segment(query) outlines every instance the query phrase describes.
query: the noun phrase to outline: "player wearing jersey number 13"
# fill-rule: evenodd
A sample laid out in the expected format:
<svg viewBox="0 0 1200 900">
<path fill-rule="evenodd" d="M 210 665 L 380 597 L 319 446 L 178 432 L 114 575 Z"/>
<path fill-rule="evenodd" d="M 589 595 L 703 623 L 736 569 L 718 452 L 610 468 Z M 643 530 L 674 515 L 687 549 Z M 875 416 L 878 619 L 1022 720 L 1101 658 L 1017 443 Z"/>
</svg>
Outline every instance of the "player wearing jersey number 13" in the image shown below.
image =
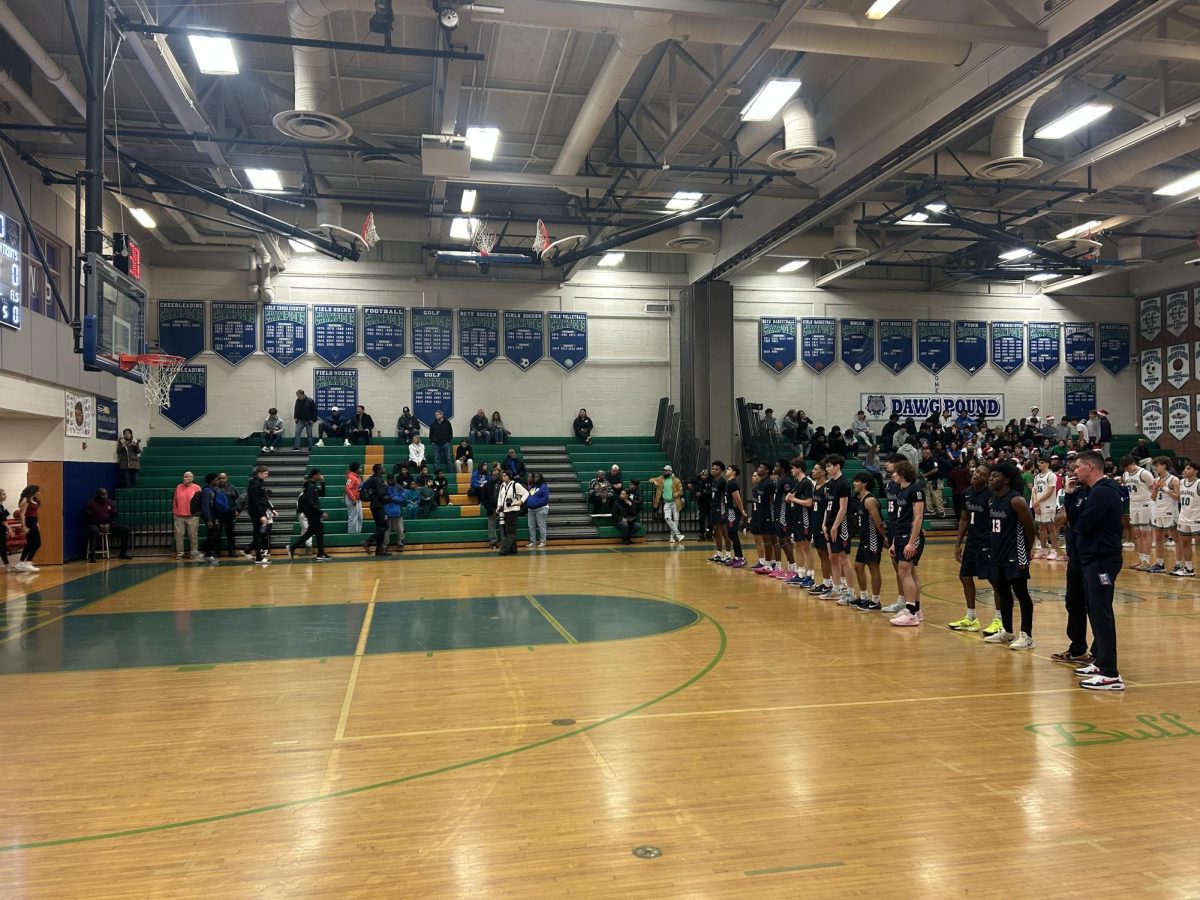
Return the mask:
<svg viewBox="0 0 1200 900">
<path fill-rule="evenodd" d="M 1033 621 L 1033 604 L 1028 589 L 1030 555 L 1035 529 L 1032 515 L 1020 489 L 1022 482 L 1021 473 L 1013 462 L 1003 462 L 993 467 L 989 482 L 993 495 L 989 502 L 991 526 L 989 550 L 990 558 L 990 577 L 997 609 L 1003 622 L 1003 631 L 985 638 L 985 642 L 1009 645 L 1011 650 L 1026 650 L 1035 647 L 1032 635 Z M 1014 594 L 1020 605 L 1022 627 L 1018 635 L 1013 633 L 1013 602 Z"/>
</svg>

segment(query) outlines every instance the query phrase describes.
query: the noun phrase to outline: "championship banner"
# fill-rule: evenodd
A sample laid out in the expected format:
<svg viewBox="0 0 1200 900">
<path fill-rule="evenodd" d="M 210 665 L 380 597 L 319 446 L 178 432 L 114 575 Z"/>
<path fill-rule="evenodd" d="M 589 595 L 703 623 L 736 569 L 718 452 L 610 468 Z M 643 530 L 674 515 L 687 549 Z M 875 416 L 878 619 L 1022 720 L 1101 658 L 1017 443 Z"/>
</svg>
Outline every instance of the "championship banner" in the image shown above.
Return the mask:
<svg viewBox="0 0 1200 900">
<path fill-rule="evenodd" d="M 875 421 L 887 420 L 894 413 L 902 420 L 911 417 L 918 422 L 932 415 L 941 415 L 943 409 L 949 409 L 957 416 L 963 413 L 973 421 L 982 418 L 989 421 L 1004 420 L 1004 394 L 962 394 L 954 393 L 932 394 L 912 394 L 860 393 L 860 408 L 866 411 L 868 419 Z"/>
<path fill-rule="evenodd" d="M 159 411 L 161 415 L 181 429 L 185 429 L 205 415 L 207 411 L 207 365 L 184 365 L 174 381 L 169 392 L 169 406 Z"/>
<path fill-rule="evenodd" d="M 313 372 L 314 400 L 319 418 L 328 419 L 332 407 L 336 406 L 343 414 L 343 421 L 348 421 L 358 404 L 358 370 L 354 368 L 345 369 L 337 368 L 315 368 Z"/>
<path fill-rule="evenodd" d="M 587 313 L 573 312 L 556 312 L 552 311 L 547 314 L 548 326 L 548 356 L 565 371 L 571 371 L 586 360 L 588 355 L 588 320 Z"/>
<path fill-rule="evenodd" d="M 363 315 L 363 351 L 365 356 L 381 368 L 386 369 L 405 355 L 405 311 L 403 307 L 374 306 L 364 306 L 362 311 Z"/>
<path fill-rule="evenodd" d="M 1163 365 L 1161 348 L 1142 350 L 1140 357 L 1140 374 L 1141 384 L 1148 393 L 1156 390 L 1162 382 Z"/>
<path fill-rule="evenodd" d="M 282 366 L 286 367 L 307 353 L 307 319 L 308 307 L 300 304 L 277 304 L 273 303 L 263 306 L 263 351 Z"/>
<path fill-rule="evenodd" d="M 1181 389 L 1191 377 L 1191 347 L 1187 342 L 1179 344 L 1171 345 L 1166 348 L 1166 360 L 1165 369 L 1167 382 L 1176 389 Z"/>
<path fill-rule="evenodd" d="M 1192 431 L 1192 403 L 1190 395 L 1168 397 L 1167 420 L 1167 430 L 1176 440 L 1183 441 Z"/>
<path fill-rule="evenodd" d="M 412 412 L 421 424 L 427 427 L 435 420 L 435 412 L 440 409 L 447 421 L 454 417 L 454 374 L 453 370 L 433 371 L 421 371 L 413 370 L 412 375 Z"/>
<path fill-rule="evenodd" d="M 898 374 L 906 369 L 913 361 L 914 325 L 912 319 L 884 319 L 879 321 L 880 341 L 879 360 L 892 374 Z M 947 357 L 949 352 L 948 339 L 947 340 Z"/>
<path fill-rule="evenodd" d="M 1025 326 L 1023 322 L 990 322 L 992 363 L 1007 375 L 1011 375 L 1024 364 L 1025 344 Z"/>
<path fill-rule="evenodd" d="M 1099 323 L 1099 359 L 1101 366 L 1116 376 L 1131 365 L 1131 327 L 1126 323 Z"/>
<path fill-rule="evenodd" d="M 458 317 L 459 356 L 477 370 L 482 370 L 499 356 L 499 312 L 494 310 L 459 309 Z"/>
<path fill-rule="evenodd" d="M 119 437 L 118 412 L 118 402 L 113 399 L 97 395 L 95 399 L 96 419 L 96 437 L 101 440 L 117 441 Z"/>
<path fill-rule="evenodd" d="M 156 305 L 158 317 L 158 341 L 163 353 L 181 357 L 190 360 L 204 350 L 204 303 L 199 301 L 161 300 Z"/>
<path fill-rule="evenodd" d="M 777 374 L 785 371 L 795 364 L 797 357 L 797 320 L 793 317 L 759 317 L 759 337 L 760 361 Z"/>
<path fill-rule="evenodd" d="M 236 365 L 255 352 L 257 348 L 257 307 L 256 303 L 232 302 L 216 302 L 211 305 L 210 342 L 212 351 L 232 365 Z"/>
<path fill-rule="evenodd" d="M 1141 409 L 1141 433 L 1151 441 L 1155 441 L 1164 433 L 1164 421 L 1163 400 L 1159 398 L 1151 398 L 1142 400 Z"/>
<path fill-rule="evenodd" d="M 1081 376 L 1094 366 L 1097 360 L 1097 331 L 1095 323 L 1066 323 L 1064 327 L 1065 356 L 1068 367 Z"/>
<path fill-rule="evenodd" d="M 1091 410 L 1097 408 L 1097 397 L 1096 378 L 1092 376 L 1065 376 L 1064 380 L 1065 406 L 1065 419 L 1077 418 L 1081 421 L 1086 421 Z"/>
<path fill-rule="evenodd" d="M 801 357 L 803 364 L 816 373 L 821 373 L 828 369 L 835 362 L 836 342 L 836 319 L 808 317 L 801 320 Z"/>
<path fill-rule="evenodd" d="M 988 331 L 986 321 L 969 320 L 954 322 L 955 363 L 973 376 L 987 364 L 987 351 Z"/>
<path fill-rule="evenodd" d="M 1200 328 L 1200 287 L 1193 289 L 1193 323 L 1195 327 Z"/>
<path fill-rule="evenodd" d="M 357 307 L 350 305 L 319 305 L 313 305 L 313 347 L 315 354 L 335 368 L 340 365 L 358 352 Z"/>
<path fill-rule="evenodd" d="M 1161 331 L 1162 319 L 1162 297 L 1156 297 L 1139 300 L 1139 332 L 1142 339 L 1149 342 L 1157 338 Z"/>
<path fill-rule="evenodd" d="M 1029 364 L 1044 377 L 1058 367 L 1060 360 L 1060 342 L 1061 324 L 1056 322 L 1049 323 L 1031 322 L 1028 326 Z"/>
<path fill-rule="evenodd" d="M 1167 295 L 1165 310 L 1165 326 L 1168 332 L 1176 337 L 1180 337 L 1187 329 L 1190 323 L 1189 292 L 1185 290 Z"/>
<path fill-rule="evenodd" d="M 435 369 L 449 358 L 452 352 L 453 310 L 449 309 L 423 308 L 414 307 L 411 312 L 412 332 L 412 354 L 429 369 Z"/>
<path fill-rule="evenodd" d="M 951 320 L 918 320 L 917 325 L 917 357 L 920 365 L 932 373 L 937 374 L 950 365 L 951 345 Z"/>
<path fill-rule="evenodd" d="M 544 354 L 544 317 L 542 312 L 518 311 L 505 311 L 503 315 L 504 331 L 504 351 L 507 358 L 521 369 L 526 370 L 541 360 Z"/>
<path fill-rule="evenodd" d="M 870 319 L 842 318 L 840 322 L 840 353 L 843 364 L 856 374 L 861 372 L 875 362 L 875 321 Z"/>
</svg>

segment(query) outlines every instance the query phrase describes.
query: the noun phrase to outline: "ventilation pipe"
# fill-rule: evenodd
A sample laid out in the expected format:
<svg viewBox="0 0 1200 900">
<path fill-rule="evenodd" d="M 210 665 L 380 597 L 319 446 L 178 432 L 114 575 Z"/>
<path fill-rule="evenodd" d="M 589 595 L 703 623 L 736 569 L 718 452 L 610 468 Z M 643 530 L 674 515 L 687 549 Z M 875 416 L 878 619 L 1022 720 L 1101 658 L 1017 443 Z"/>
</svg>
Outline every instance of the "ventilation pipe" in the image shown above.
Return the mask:
<svg viewBox="0 0 1200 900">
<path fill-rule="evenodd" d="M 1092 170 L 1092 186 L 1099 192 L 1106 191 L 1123 184 L 1128 184 L 1130 180 L 1151 168 L 1171 161 L 1200 148 L 1200 127 L 1192 125 L 1178 127 L 1145 141 L 1125 152 L 1096 164 Z M 1153 186 L 1162 187 L 1162 183 Z"/>
<path fill-rule="evenodd" d="M 1139 235 L 1120 237 L 1117 242 L 1117 258 L 1128 267 L 1145 265 L 1153 261 L 1146 257 L 1143 250 L 1143 236 Z"/>
<path fill-rule="evenodd" d="M 1009 107 L 997 115 L 993 123 L 990 146 L 991 158 L 972 169 L 974 177 L 996 180 L 1020 178 L 1028 176 L 1040 170 L 1043 165 L 1042 160 L 1024 155 L 1024 131 L 1029 114 L 1038 100 L 1059 86 L 1060 81 L 1055 81 Z"/>
<path fill-rule="evenodd" d="M 29 58 L 34 65 L 38 67 L 49 82 L 54 85 L 80 115 L 86 118 L 86 104 L 83 97 L 71 82 L 69 76 L 49 55 L 19 20 L 6 0 L 0 0 L 0 25 Z"/>
<path fill-rule="evenodd" d="M 315 201 L 316 219 L 316 225 L 332 225 L 342 228 L 343 222 L 343 204 L 339 202 L 321 197 L 317 197 Z M 332 188 L 327 179 L 321 176 L 317 176 L 314 181 L 317 191 L 324 193 L 333 193 Z"/>
<path fill-rule="evenodd" d="M 849 211 L 843 213 L 839 221 L 833 228 L 834 243 L 832 248 L 820 254 L 825 258 L 841 264 L 857 261 L 868 255 L 869 251 L 865 248 L 857 247 L 857 236 L 856 213 Z"/>
<path fill-rule="evenodd" d="M 817 138 L 815 117 L 811 103 L 807 100 L 798 98 L 789 102 L 782 111 L 782 119 L 784 127 L 784 147 L 768 156 L 768 162 L 772 167 L 788 171 L 798 171 L 830 165 L 836 157 L 836 150 L 819 145 Z"/>
<path fill-rule="evenodd" d="M 274 116 L 273 125 L 282 133 L 303 140 L 323 142 L 338 142 L 349 138 L 353 127 L 343 119 L 321 109 L 322 102 L 331 94 L 331 55 L 330 50 L 296 46 L 292 48 L 295 77 L 294 92 L 294 109 L 281 112 Z M 328 18 L 334 12 L 353 9 L 374 9 L 373 4 L 357 0 L 287 0 L 285 7 L 291 36 L 295 38 L 327 41 L 331 39 Z"/>
</svg>

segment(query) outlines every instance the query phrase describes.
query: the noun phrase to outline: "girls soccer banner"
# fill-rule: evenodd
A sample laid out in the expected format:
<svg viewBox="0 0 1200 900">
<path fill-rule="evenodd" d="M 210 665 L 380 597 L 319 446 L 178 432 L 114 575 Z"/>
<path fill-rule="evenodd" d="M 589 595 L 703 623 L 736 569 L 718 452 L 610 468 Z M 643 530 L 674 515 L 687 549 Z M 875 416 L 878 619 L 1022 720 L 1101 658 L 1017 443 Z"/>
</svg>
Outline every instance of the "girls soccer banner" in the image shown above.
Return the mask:
<svg viewBox="0 0 1200 900">
<path fill-rule="evenodd" d="M 797 320 L 793 317 L 759 317 L 759 328 L 760 361 L 775 373 L 782 373 L 795 364 L 797 357 Z"/>
<path fill-rule="evenodd" d="M 429 369 L 435 369 L 449 358 L 452 352 L 453 309 L 413 308 L 411 313 L 412 323 L 412 354 Z"/>
<path fill-rule="evenodd" d="M 1131 326 L 1126 323 L 1099 323 L 1099 359 L 1101 366 L 1115 376 L 1131 365 Z"/>
<path fill-rule="evenodd" d="M 1028 324 L 1029 359 L 1030 365 L 1044 377 L 1058 367 L 1060 361 L 1061 331 L 1061 323 L 1036 323 L 1032 322 Z"/>
<path fill-rule="evenodd" d="M 1142 299 L 1139 303 L 1139 332 L 1142 339 L 1148 342 L 1157 338 L 1161 331 L 1162 321 L 1162 297 Z"/>
<path fill-rule="evenodd" d="M 211 350 L 231 365 L 236 365 L 255 352 L 257 348 L 257 307 L 256 303 L 232 302 L 218 302 L 212 304 L 210 329 L 211 339 Z"/>
<path fill-rule="evenodd" d="M 987 322 L 979 320 L 968 320 L 954 322 L 955 363 L 972 376 L 987 364 L 987 349 L 988 333 Z"/>
<path fill-rule="evenodd" d="M 184 365 L 171 386 L 169 394 L 170 405 L 161 411 L 161 415 L 181 429 L 185 429 L 205 415 L 207 410 L 207 365 Z"/>
<path fill-rule="evenodd" d="M 1007 375 L 1011 375 L 1024 364 L 1024 352 L 1025 326 L 1023 322 L 994 322 L 990 324 L 992 363 Z"/>
<path fill-rule="evenodd" d="M 313 331 L 314 353 L 332 366 L 338 367 L 358 352 L 357 307 L 348 305 L 313 305 Z"/>
<path fill-rule="evenodd" d="M 1184 343 L 1168 346 L 1166 350 L 1166 360 L 1165 369 L 1167 382 L 1176 389 L 1181 389 L 1191 377 L 1191 349 L 1189 343 Z"/>
<path fill-rule="evenodd" d="M 1156 441 L 1164 432 L 1164 419 L 1163 400 L 1159 398 L 1150 398 L 1142 400 L 1141 409 L 1141 430 L 1143 435 L 1151 441 Z"/>
<path fill-rule="evenodd" d="M 447 421 L 454 417 L 454 374 L 453 370 L 433 371 L 421 371 L 413 370 L 412 375 L 412 412 L 421 424 L 427 427 L 435 420 L 435 412 L 440 409 Z"/>
<path fill-rule="evenodd" d="M 296 304 L 272 304 L 263 306 L 263 350 L 281 366 L 286 367 L 307 353 L 307 306 Z"/>
<path fill-rule="evenodd" d="M 161 300 L 157 304 L 159 328 L 159 343 L 163 353 L 190 359 L 202 352 L 204 348 L 204 303 L 199 301 Z"/>
<path fill-rule="evenodd" d="M 1065 356 L 1068 367 L 1080 375 L 1085 374 L 1097 361 L 1097 333 L 1095 323 L 1066 323 L 1064 327 Z"/>
<path fill-rule="evenodd" d="M 1168 397 L 1167 420 L 1167 431 L 1177 440 L 1183 441 L 1190 433 L 1192 429 L 1192 410 L 1191 397 L 1187 395 Z"/>
<path fill-rule="evenodd" d="M 840 323 L 841 335 L 841 361 L 855 374 L 860 373 L 875 361 L 875 320 L 865 319 L 842 318 Z"/>
<path fill-rule="evenodd" d="M 394 362 L 405 355 L 405 310 L 401 307 L 364 306 L 362 311 L 363 315 L 363 353 L 381 368 L 386 369 Z"/>
<path fill-rule="evenodd" d="M 315 368 L 313 372 L 314 386 L 313 396 L 319 418 L 327 420 L 332 407 L 336 406 L 343 414 L 343 421 L 348 421 L 358 403 L 358 371 L 355 367 L 351 369 L 331 368 Z"/>
<path fill-rule="evenodd" d="M 1187 329 L 1190 323 L 1188 291 L 1180 291 L 1168 295 L 1166 300 L 1165 315 L 1165 326 L 1168 332 L 1176 337 L 1180 337 Z"/>
<path fill-rule="evenodd" d="M 879 322 L 880 340 L 879 360 L 892 374 L 898 374 L 906 369 L 913 361 L 913 319 L 884 319 Z M 947 357 L 949 352 L 949 343 L 947 334 Z"/>
<path fill-rule="evenodd" d="M 1141 383 L 1146 391 L 1152 392 L 1158 388 L 1162 382 L 1163 372 L 1162 350 L 1158 347 L 1153 349 L 1143 350 L 1140 356 L 1140 375 Z"/>
<path fill-rule="evenodd" d="M 499 312 L 494 310 L 459 309 L 458 317 L 459 355 L 476 370 L 482 370 L 499 356 Z"/>
<path fill-rule="evenodd" d="M 542 312 L 516 311 L 505 311 L 503 315 L 504 327 L 504 349 L 506 357 L 521 369 L 526 370 L 541 360 L 544 354 L 545 337 L 544 328 L 544 317 Z"/>
<path fill-rule="evenodd" d="M 801 320 L 801 357 L 803 364 L 816 373 L 821 373 L 828 369 L 835 362 L 837 319 L 830 318 L 806 317 Z"/>
<path fill-rule="evenodd" d="M 570 312 L 552 312 L 547 313 L 548 325 L 548 356 L 564 370 L 571 371 L 586 360 L 588 355 L 588 318 L 586 313 Z"/>
<path fill-rule="evenodd" d="M 1096 378 L 1092 376 L 1066 376 L 1064 380 L 1065 406 L 1065 419 L 1077 418 L 1081 421 L 1086 421 L 1090 410 L 1097 408 L 1097 397 Z"/>
<path fill-rule="evenodd" d="M 921 366 L 935 375 L 950 365 L 951 345 L 951 320 L 918 320 L 917 327 L 918 360 Z"/>
</svg>

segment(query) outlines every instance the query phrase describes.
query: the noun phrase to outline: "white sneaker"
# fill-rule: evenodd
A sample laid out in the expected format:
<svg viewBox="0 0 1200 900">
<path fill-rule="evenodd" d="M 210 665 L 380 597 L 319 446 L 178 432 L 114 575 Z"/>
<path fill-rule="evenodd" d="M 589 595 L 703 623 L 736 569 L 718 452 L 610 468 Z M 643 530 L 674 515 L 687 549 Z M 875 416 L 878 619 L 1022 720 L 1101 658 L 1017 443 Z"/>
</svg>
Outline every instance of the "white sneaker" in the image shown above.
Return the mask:
<svg viewBox="0 0 1200 900">
<path fill-rule="evenodd" d="M 41 572 L 40 568 L 35 566 L 31 561 L 25 561 L 23 571 L 28 573 L 32 573 Z"/>
<path fill-rule="evenodd" d="M 1034 641 L 1031 636 L 1023 632 L 1021 632 L 1016 639 L 1009 644 L 1009 650 L 1025 650 L 1034 648 L 1036 646 Z"/>
<path fill-rule="evenodd" d="M 1001 631 L 983 638 L 983 642 L 1010 644 L 1014 642 L 1015 638 L 1014 634 L 1005 631 Z"/>
<path fill-rule="evenodd" d="M 539 549 L 543 549 L 547 546 L 545 541 L 540 541 L 537 545 L 538 550 Z"/>
<path fill-rule="evenodd" d="M 268 452 L 268 447 L 264 446 L 260 448 L 260 453 L 264 454 Z"/>
<path fill-rule="evenodd" d="M 1134 549 L 1136 545 L 1134 542 L 1126 541 L 1121 544 L 1124 549 Z"/>
<path fill-rule="evenodd" d="M 905 601 L 897 600 L 891 604 L 882 607 L 880 611 L 884 613 L 897 614 L 903 611 L 907 608 Z"/>
<path fill-rule="evenodd" d="M 345 438 L 343 446 L 349 446 L 351 445 L 349 440 Z"/>
<path fill-rule="evenodd" d="M 320 439 L 316 442 L 315 446 L 324 448 L 325 446 L 323 439 Z"/>
<path fill-rule="evenodd" d="M 537 546 L 536 542 L 532 540 L 527 543 L 527 548 L 533 548 Z"/>
</svg>

